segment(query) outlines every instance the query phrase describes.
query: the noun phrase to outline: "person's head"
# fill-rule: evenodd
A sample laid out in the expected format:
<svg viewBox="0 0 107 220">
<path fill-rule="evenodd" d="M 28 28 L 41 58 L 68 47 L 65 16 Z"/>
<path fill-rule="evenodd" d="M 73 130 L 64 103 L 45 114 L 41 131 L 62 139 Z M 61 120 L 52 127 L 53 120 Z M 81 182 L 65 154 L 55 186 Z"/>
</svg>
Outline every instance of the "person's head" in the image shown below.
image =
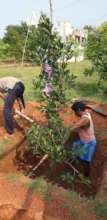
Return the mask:
<svg viewBox="0 0 107 220">
<path fill-rule="evenodd" d="M 84 111 L 86 110 L 86 106 L 83 102 L 79 101 L 75 101 L 71 107 L 73 111 L 74 111 L 76 115 L 81 116 Z"/>
</svg>

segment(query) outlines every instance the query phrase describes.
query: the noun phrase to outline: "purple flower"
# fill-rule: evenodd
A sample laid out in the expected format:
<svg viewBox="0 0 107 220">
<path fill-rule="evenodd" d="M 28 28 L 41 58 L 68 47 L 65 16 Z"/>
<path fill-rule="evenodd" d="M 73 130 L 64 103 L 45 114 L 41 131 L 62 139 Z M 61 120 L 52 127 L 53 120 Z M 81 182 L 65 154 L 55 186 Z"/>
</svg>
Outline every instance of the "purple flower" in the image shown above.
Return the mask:
<svg viewBox="0 0 107 220">
<path fill-rule="evenodd" d="M 42 67 L 44 72 L 47 73 L 50 78 L 52 74 L 52 67 L 48 64 L 43 64 Z"/>
<path fill-rule="evenodd" d="M 52 91 L 52 85 L 50 83 L 46 83 L 45 87 L 44 87 L 43 91 L 45 94 L 45 95 L 49 97 Z"/>
</svg>

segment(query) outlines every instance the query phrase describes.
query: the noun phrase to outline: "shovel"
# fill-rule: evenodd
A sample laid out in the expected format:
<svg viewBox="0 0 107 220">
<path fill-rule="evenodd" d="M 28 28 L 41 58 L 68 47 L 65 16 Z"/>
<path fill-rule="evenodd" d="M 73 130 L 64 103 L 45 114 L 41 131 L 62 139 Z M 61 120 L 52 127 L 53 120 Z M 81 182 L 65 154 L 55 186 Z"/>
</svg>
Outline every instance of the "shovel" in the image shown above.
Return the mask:
<svg viewBox="0 0 107 220">
<path fill-rule="evenodd" d="M 80 101 L 85 104 L 86 107 L 93 110 L 94 111 L 99 114 L 106 117 L 107 115 L 107 113 L 103 112 L 102 109 L 101 109 L 94 104 L 87 104 L 90 103 L 90 100 L 83 100 L 79 99 L 81 100 L 75 99 L 71 101 L 73 102 L 71 103 L 77 102 L 75 101 Z"/>
<path fill-rule="evenodd" d="M 15 109 L 14 112 L 15 114 L 23 118 L 29 122 L 32 123 L 34 123 L 34 120 L 32 119 L 24 113 L 21 112 L 17 109 Z M 4 97 L 4 93 L 3 95 L 0 91 L 0 99 L 1 97 L 3 101 L 5 98 Z M 14 117 L 15 119 L 15 116 Z"/>
<path fill-rule="evenodd" d="M 32 124 L 34 123 L 34 120 L 25 114 L 21 112 L 17 109 L 15 109 L 15 114 L 21 117 L 26 120 Z"/>
<path fill-rule="evenodd" d="M 103 112 L 102 109 L 101 109 L 95 105 L 86 105 L 86 107 L 91 109 L 97 113 L 101 115 L 106 117 L 107 115 L 107 113 Z"/>
</svg>

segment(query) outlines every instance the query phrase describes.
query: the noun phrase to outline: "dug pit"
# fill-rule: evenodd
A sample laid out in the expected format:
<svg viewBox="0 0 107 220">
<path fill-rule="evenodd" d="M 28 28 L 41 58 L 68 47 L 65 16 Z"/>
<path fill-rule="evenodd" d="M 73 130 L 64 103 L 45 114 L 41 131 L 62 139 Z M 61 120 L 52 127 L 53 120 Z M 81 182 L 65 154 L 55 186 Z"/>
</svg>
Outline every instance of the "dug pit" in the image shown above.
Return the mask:
<svg viewBox="0 0 107 220">
<path fill-rule="evenodd" d="M 102 117 L 104 116 L 98 114 L 91 110 L 90 111 L 94 122 L 95 128 L 95 132 L 97 140 L 97 146 L 95 154 L 92 162 L 90 168 L 90 176 L 91 184 L 87 185 L 83 183 L 77 178 L 74 183 L 66 183 L 62 181 L 61 176 L 64 173 L 68 172 L 72 174 L 71 168 L 64 164 L 53 164 L 51 160 L 48 159 L 33 173 L 32 178 L 38 177 L 39 176 L 43 176 L 49 181 L 65 188 L 69 188 L 70 190 L 74 189 L 78 191 L 81 195 L 92 196 L 98 195 L 101 191 L 100 196 L 104 188 L 105 189 L 107 185 L 107 180 L 106 182 L 105 174 L 107 171 L 107 117 Z M 3 114 L 3 110 L 4 109 L 0 108 L 0 172 L 5 172 L 6 173 L 14 171 L 20 172 L 24 174 L 24 175 L 28 175 L 34 166 L 40 161 L 41 157 L 34 157 L 31 152 L 26 150 L 27 141 L 25 137 L 24 130 L 32 125 L 21 118 L 16 121 L 19 123 L 15 123 L 15 127 L 14 134 L 10 136 L 6 132 L 4 127 Z M 35 122 L 41 124 L 46 123 L 47 120 L 44 114 L 38 107 L 40 107 L 40 103 L 28 102 L 26 109 L 26 115 L 34 119 Z M 76 122 L 77 118 L 72 111 L 70 105 L 60 113 L 60 117 L 63 119 L 66 126 L 74 124 Z M 78 169 L 84 173 L 84 165 L 82 162 L 78 162 Z M 97 106 L 101 108 L 104 112 L 107 112 L 107 106 L 102 104 L 97 104 Z"/>
</svg>

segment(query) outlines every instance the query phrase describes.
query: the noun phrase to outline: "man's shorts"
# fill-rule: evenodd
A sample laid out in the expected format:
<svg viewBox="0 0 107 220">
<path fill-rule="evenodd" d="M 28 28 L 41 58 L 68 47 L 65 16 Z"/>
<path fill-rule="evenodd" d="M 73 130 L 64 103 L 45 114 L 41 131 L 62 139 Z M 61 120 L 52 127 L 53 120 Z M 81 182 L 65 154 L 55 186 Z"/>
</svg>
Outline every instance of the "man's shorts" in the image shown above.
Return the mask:
<svg viewBox="0 0 107 220">
<path fill-rule="evenodd" d="M 96 140 L 93 140 L 89 142 L 82 141 L 79 139 L 75 141 L 74 141 L 72 145 L 72 151 L 75 156 L 77 156 L 78 159 L 81 160 L 89 162 L 91 162 L 93 158 L 96 147 Z"/>
</svg>

